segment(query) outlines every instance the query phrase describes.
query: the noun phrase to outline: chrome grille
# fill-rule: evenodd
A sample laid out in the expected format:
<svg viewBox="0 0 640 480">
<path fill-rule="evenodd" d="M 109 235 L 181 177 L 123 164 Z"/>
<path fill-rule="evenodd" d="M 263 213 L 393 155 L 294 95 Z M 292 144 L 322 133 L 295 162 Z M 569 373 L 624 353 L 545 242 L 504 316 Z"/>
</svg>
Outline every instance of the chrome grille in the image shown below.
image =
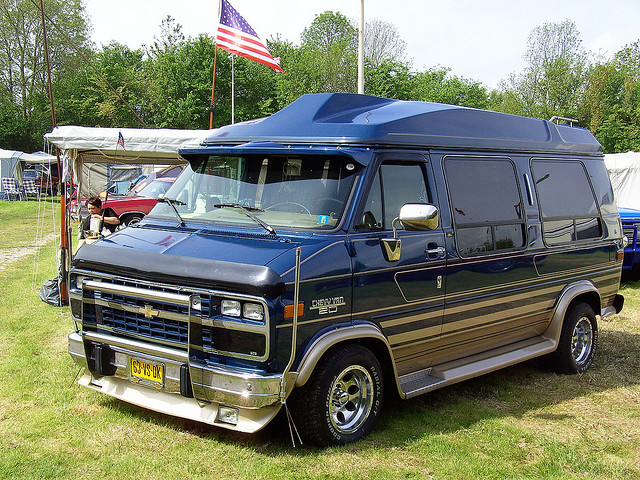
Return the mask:
<svg viewBox="0 0 640 480">
<path fill-rule="evenodd" d="M 632 227 L 623 227 L 623 234 L 627 236 L 631 245 L 635 240 L 636 244 L 638 240 L 637 237 L 637 232 L 638 228 L 639 227 L 636 226 Z"/>
<path fill-rule="evenodd" d="M 195 288 L 184 288 L 87 271 L 74 268 L 72 272 L 72 283 L 75 287 L 72 293 L 76 300 L 82 300 L 82 322 L 89 328 L 119 336 L 138 339 L 185 350 L 189 349 L 190 302 L 195 295 L 199 298 L 199 307 L 191 312 L 191 318 L 199 317 L 197 332 L 198 338 L 192 341 L 191 349 L 195 346 L 206 356 L 232 356 L 254 360 L 267 358 L 269 332 L 268 307 L 262 299 L 247 295 Z M 225 317 L 220 313 L 220 303 L 223 298 L 262 303 L 265 310 L 265 318 L 263 322 L 248 321 L 244 319 Z"/>
<path fill-rule="evenodd" d="M 84 286 L 88 289 L 92 289 L 95 306 L 95 316 L 98 329 L 104 329 L 175 346 L 187 348 L 188 336 L 189 296 L 175 289 L 159 288 L 153 288 L 148 284 L 134 282 L 130 280 L 119 280 L 112 278 L 102 279 L 98 282 L 92 281 L 85 282 Z"/>
<path fill-rule="evenodd" d="M 182 346 L 186 347 L 188 340 L 188 323 L 181 321 L 171 320 L 163 318 L 146 318 L 143 314 L 107 307 L 101 307 L 101 320 L 100 325 L 131 334 L 138 337 L 146 337 L 152 340 L 160 340 L 164 343 L 178 344 Z"/>
</svg>

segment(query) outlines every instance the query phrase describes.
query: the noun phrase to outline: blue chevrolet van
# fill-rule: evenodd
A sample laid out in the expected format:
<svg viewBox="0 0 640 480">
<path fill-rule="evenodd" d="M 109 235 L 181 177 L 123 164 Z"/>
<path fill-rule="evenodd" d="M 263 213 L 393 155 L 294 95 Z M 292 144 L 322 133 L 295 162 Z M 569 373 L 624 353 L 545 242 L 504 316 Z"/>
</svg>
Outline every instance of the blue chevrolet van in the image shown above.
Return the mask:
<svg viewBox="0 0 640 480">
<path fill-rule="evenodd" d="M 220 128 L 198 148 L 180 152 L 190 164 L 146 219 L 77 251 L 70 275 L 70 303 L 76 329 L 69 337 L 69 354 L 86 369 L 80 384 L 128 402 L 157 411 L 244 432 L 254 432 L 265 426 L 283 408 L 304 441 L 321 445 L 355 442 L 373 429 L 386 396 L 408 398 L 542 355 L 555 370 L 566 374 L 584 372 L 593 362 L 598 340 L 597 318 L 621 311 L 623 299 L 618 293 L 623 255 L 623 233 L 600 145 L 588 131 L 547 121 L 441 104 L 400 101 L 353 94 L 307 94 L 269 118 Z"/>
<path fill-rule="evenodd" d="M 640 225 L 640 210 L 628 208 L 619 207 L 618 210 L 621 217 L 623 231 L 628 239 L 628 244 L 625 248 L 623 266 L 623 275 L 632 280 L 636 280 L 640 279 L 640 240 L 638 234 L 638 229 Z"/>
</svg>

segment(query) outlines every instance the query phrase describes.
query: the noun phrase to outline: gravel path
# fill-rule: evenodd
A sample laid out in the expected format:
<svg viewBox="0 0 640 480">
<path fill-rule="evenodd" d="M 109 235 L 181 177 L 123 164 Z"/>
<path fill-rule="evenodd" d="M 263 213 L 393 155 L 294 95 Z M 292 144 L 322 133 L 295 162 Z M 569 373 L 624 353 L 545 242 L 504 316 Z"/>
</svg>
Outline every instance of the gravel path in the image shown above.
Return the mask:
<svg viewBox="0 0 640 480">
<path fill-rule="evenodd" d="M 47 235 L 39 239 L 39 240 L 35 245 L 35 250 L 34 246 L 22 247 L 14 247 L 6 249 L 0 249 L 0 271 L 6 268 L 11 263 L 17 261 L 34 253 L 36 250 L 41 248 L 48 243 L 55 239 L 56 233 L 52 232 Z"/>
</svg>

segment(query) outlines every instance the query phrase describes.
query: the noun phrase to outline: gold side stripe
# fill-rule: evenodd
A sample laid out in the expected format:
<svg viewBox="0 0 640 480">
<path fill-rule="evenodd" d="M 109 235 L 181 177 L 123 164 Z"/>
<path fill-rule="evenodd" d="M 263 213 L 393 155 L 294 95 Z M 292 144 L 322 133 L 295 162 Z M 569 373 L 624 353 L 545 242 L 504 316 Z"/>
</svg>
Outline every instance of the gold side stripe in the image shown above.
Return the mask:
<svg viewBox="0 0 640 480">
<path fill-rule="evenodd" d="M 529 290 L 504 297 L 500 297 L 498 302 L 495 298 L 482 301 L 467 300 L 464 305 L 453 306 L 449 306 L 448 301 L 445 307 L 445 314 L 455 314 L 471 310 L 508 303 L 522 299 L 535 297 L 561 291 L 557 286 L 553 286 L 535 290 Z M 467 302 L 474 302 L 470 304 Z"/>
<path fill-rule="evenodd" d="M 411 341 L 422 342 L 434 338 L 440 337 L 442 328 L 442 325 L 438 325 L 399 334 L 389 335 L 388 338 L 392 348 L 402 343 Z"/>
<path fill-rule="evenodd" d="M 532 320 L 524 325 L 519 325 L 509 329 L 477 337 L 465 337 L 465 339 L 447 344 L 442 343 L 447 340 L 455 338 L 455 333 L 439 338 L 437 344 L 430 340 L 424 340 L 410 344 L 393 347 L 394 356 L 398 362 L 405 361 L 426 356 L 432 355 L 439 352 L 454 348 L 458 349 L 467 345 L 479 342 L 485 342 L 490 339 L 512 334 L 519 331 L 529 330 L 533 327 L 547 324 L 546 320 L 533 320 L 533 314 Z M 430 341 L 434 344 L 433 348 L 410 353 L 403 356 L 398 354 L 398 350 L 406 351 L 407 347 L 416 347 Z"/>
<path fill-rule="evenodd" d="M 432 337 L 438 333 L 444 336 L 462 330 L 466 333 L 482 328 L 486 328 L 489 325 L 496 326 L 510 322 L 535 308 L 535 312 L 522 318 L 526 318 L 540 314 L 552 307 L 554 302 L 538 302 L 538 303 L 508 310 L 509 316 L 505 318 L 499 316 L 504 313 L 504 311 L 473 317 L 463 320 L 445 324 L 412 331 L 388 336 L 392 347 L 405 342 L 421 341 L 428 337 Z"/>
<path fill-rule="evenodd" d="M 531 315 L 524 318 L 526 319 L 531 318 L 532 320 L 522 325 L 518 325 L 510 329 L 496 332 L 478 337 L 471 336 L 469 337 L 466 336 L 462 339 L 449 343 L 443 343 L 452 340 L 456 338 L 456 333 L 442 336 L 436 348 L 432 349 L 430 353 L 434 353 L 439 351 L 443 351 L 452 348 L 458 348 L 465 345 L 491 338 L 498 337 L 514 333 L 515 332 L 525 330 L 530 330 L 534 327 L 547 324 L 548 323 L 545 319 L 537 320 L 533 318 L 540 315 Z"/>
<path fill-rule="evenodd" d="M 495 317 L 505 313 L 505 310 L 497 312 L 477 316 L 458 321 L 443 324 L 442 335 L 452 332 L 460 330 L 470 331 L 479 326 L 483 327 L 491 323 L 495 323 L 492 321 Z M 506 319 L 509 320 L 520 317 L 525 314 L 534 310 L 536 314 L 550 310 L 556 301 L 547 301 L 539 302 L 508 310 L 509 317 Z M 496 322 L 497 325 L 505 322 Z"/>
<path fill-rule="evenodd" d="M 380 325 L 384 328 L 389 328 L 415 322 L 433 319 L 439 317 L 443 316 L 443 309 L 438 309 L 437 311 L 431 312 L 405 317 L 398 318 L 381 322 Z"/>
<path fill-rule="evenodd" d="M 346 313 L 346 314 L 331 316 L 323 317 L 311 320 L 303 321 L 298 321 L 298 326 L 305 325 L 309 325 L 317 323 L 337 320 L 344 319 L 351 319 L 351 313 Z M 281 324 L 276 326 L 277 329 L 291 327 L 293 323 L 287 323 L 285 324 Z"/>
</svg>

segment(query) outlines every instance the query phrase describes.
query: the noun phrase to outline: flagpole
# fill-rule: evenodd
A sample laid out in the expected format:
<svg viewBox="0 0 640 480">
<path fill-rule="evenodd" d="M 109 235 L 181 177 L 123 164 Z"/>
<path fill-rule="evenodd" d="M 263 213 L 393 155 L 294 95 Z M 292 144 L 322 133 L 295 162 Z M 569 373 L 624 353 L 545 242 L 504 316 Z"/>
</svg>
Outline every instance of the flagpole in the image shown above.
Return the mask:
<svg viewBox="0 0 640 480">
<path fill-rule="evenodd" d="M 361 0 L 359 32 L 358 59 L 358 94 L 364 94 L 364 49 L 363 45 L 364 39 L 364 0 Z"/>
<path fill-rule="evenodd" d="M 213 66 L 212 85 L 211 97 L 210 112 L 210 123 L 209 128 L 212 129 L 213 117 L 214 90 L 215 88 L 216 67 L 217 59 L 217 44 L 214 48 L 214 62 Z"/>
<path fill-rule="evenodd" d="M 232 66 L 232 70 L 231 74 L 232 74 L 231 96 L 231 124 L 235 124 L 235 96 L 234 63 L 234 59 L 235 55 L 232 54 L 231 57 Z"/>
<path fill-rule="evenodd" d="M 61 305 L 68 303 L 69 297 L 68 285 L 67 280 L 69 261 L 71 257 L 70 252 L 70 244 L 69 240 L 70 234 L 68 230 L 67 215 L 67 201 L 66 182 L 60 158 L 60 151 L 56 145 L 56 155 L 59 181 L 60 207 L 60 263 L 58 270 L 58 283 Z M 44 54 L 46 62 L 47 72 L 48 90 L 52 120 L 52 126 L 55 130 L 57 124 L 55 110 L 55 105 L 52 86 L 50 62 L 43 0 L 40 0 L 40 10 L 42 23 L 44 47 Z M 51 180 L 51 192 L 53 195 L 53 180 Z"/>
</svg>

